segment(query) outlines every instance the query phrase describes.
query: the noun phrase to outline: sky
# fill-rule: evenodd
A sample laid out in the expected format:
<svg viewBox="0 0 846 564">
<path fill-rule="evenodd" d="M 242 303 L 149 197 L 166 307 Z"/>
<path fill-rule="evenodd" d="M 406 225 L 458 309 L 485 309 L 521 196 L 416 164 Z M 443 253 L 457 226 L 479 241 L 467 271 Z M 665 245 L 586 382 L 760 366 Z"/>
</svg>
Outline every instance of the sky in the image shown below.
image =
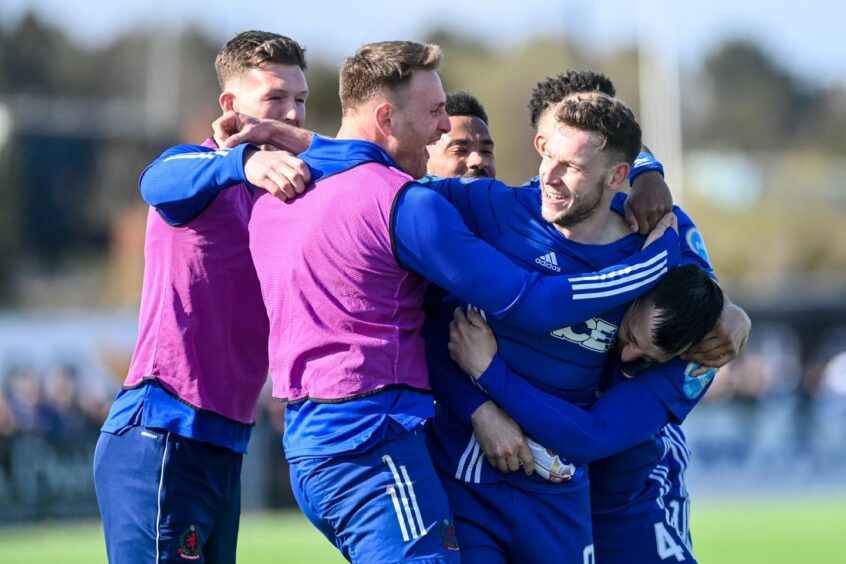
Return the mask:
<svg viewBox="0 0 846 564">
<path fill-rule="evenodd" d="M 684 67 L 694 68 L 725 39 L 743 37 L 758 42 L 794 74 L 822 85 L 846 84 L 846 3 L 833 0 L 810 0 L 791 4 L 760 0 L 709 0 L 705 2 L 661 0 L 485 0 L 336 0 L 293 2 L 266 0 L 241 0 L 235 3 L 216 0 L 5 0 L 0 3 L 0 22 L 8 26 L 30 9 L 85 43 L 100 46 L 121 32 L 149 25 L 174 29 L 192 22 L 223 42 L 244 29 L 262 29 L 292 36 L 307 47 L 311 55 L 336 63 L 362 43 L 386 39 L 420 39 L 430 30 L 439 26 L 486 41 L 493 45 L 512 44 L 528 40 L 532 35 L 553 36 L 561 34 L 577 38 L 587 50 L 601 51 L 635 43 L 640 21 L 647 21 L 649 30 L 660 29 L 664 45 L 675 45 Z"/>
</svg>

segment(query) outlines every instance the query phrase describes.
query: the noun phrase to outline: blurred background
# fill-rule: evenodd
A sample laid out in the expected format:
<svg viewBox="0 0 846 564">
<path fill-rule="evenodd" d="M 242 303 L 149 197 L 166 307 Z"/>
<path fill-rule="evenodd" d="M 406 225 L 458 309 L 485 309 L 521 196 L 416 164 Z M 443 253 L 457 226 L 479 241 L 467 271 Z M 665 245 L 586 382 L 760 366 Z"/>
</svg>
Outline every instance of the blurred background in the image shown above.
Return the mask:
<svg viewBox="0 0 846 564">
<path fill-rule="evenodd" d="M 98 428 L 123 377 L 134 345 L 142 270 L 146 208 L 137 191 L 137 179 L 144 166 L 171 144 L 204 140 L 219 112 L 213 58 L 224 42 L 241 30 L 262 29 L 292 36 L 306 46 L 309 65 L 308 127 L 331 136 L 338 127 L 337 68 L 360 43 L 388 38 L 439 42 L 447 55 L 443 75 L 446 90 L 467 89 L 480 99 L 489 113 L 501 179 L 517 185 L 537 173 L 526 106 L 532 87 L 545 76 L 573 68 L 603 70 L 639 117 L 646 142 L 665 164 L 674 196 L 698 224 L 725 289 L 753 317 L 754 331 L 745 353 L 726 369 L 685 425 L 694 454 L 689 478 L 695 501 L 721 495 L 823 495 L 846 490 L 846 88 L 845 4 L 811 0 L 781 11 L 766 1 L 676 3 L 658 0 L 542 1 L 497 4 L 468 0 L 279 3 L 265 0 L 232 4 L 220 2 L 5 0 L 0 5 L 0 524 L 97 516 L 90 467 Z M 256 432 L 245 464 L 244 504 L 247 509 L 288 507 L 293 503 L 279 449 L 280 406 L 266 396 L 258 411 Z"/>
</svg>

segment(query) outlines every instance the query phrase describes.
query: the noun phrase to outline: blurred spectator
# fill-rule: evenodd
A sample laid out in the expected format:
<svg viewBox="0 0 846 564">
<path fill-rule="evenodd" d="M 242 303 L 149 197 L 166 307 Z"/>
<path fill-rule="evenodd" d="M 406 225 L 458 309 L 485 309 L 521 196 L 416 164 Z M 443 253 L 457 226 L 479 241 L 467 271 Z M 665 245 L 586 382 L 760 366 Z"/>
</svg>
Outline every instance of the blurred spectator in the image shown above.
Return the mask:
<svg viewBox="0 0 846 564">
<path fill-rule="evenodd" d="M 797 334 L 791 328 L 778 324 L 761 324 L 756 326 L 750 337 L 749 343 L 736 360 L 721 369 L 706 396 L 706 400 L 713 402 L 735 401 L 753 404 L 765 399 L 784 398 L 797 392 L 802 374 L 799 342 Z"/>
<path fill-rule="evenodd" d="M 79 402 L 78 380 L 76 368 L 70 364 L 62 363 L 54 366 L 46 375 L 44 381 L 44 401 L 51 413 L 53 420 L 52 432 L 61 437 L 70 436 L 84 428 L 87 424 Z"/>
<path fill-rule="evenodd" d="M 40 381 L 33 371 L 25 367 L 18 367 L 13 369 L 7 379 L 7 397 L 10 410 L 15 427 L 21 432 L 35 434 L 45 434 L 52 429 L 52 420 L 50 412 L 43 400 L 42 386 Z"/>
<path fill-rule="evenodd" d="M 105 382 L 83 382 L 75 365 L 66 362 L 54 364 L 44 375 L 38 374 L 30 368 L 16 365 L 6 370 L 0 391 L 0 438 L 10 438 L 20 434 L 50 436 L 58 438 L 68 438 L 83 430 L 98 430 L 107 416 L 113 397 L 110 387 Z"/>
<path fill-rule="evenodd" d="M 86 387 L 85 392 L 80 394 L 79 403 L 82 413 L 88 425 L 93 426 L 99 429 L 107 417 L 114 397 L 114 394 L 102 386 L 97 385 Z"/>
</svg>

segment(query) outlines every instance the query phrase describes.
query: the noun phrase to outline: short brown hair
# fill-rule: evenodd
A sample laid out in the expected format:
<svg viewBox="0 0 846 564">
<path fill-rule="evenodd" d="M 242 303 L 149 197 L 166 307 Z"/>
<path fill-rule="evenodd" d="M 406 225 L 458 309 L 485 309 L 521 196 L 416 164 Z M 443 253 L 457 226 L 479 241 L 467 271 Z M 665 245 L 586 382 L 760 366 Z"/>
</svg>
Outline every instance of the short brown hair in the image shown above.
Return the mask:
<svg viewBox="0 0 846 564">
<path fill-rule="evenodd" d="M 441 61 L 440 46 L 407 41 L 385 41 L 362 45 L 353 56 L 346 59 L 340 71 L 340 96 L 342 111 L 346 111 L 372 98 L 375 94 L 384 89 L 395 90 L 407 83 L 415 70 L 436 71 Z"/>
<path fill-rule="evenodd" d="M 603 96 L 584 96 L 574 95 L 562 101 L 555 115 L 557 124 L 569 126 L 581 130 L 597 134 L 601 140 L 600 151 L 618 154 L 631 166 L 642 148 L 642 136 L 641 129 L 630 109 L 621 101 Z"/>
<path fill-rule="evenodd" d="M 294 40 L 288 37 L 268 32 L 256 31 L 246 31 L 239 34 L 225 44 L 216 57 L 215 64 L 218 80 L 222 90 L 227 81 L 236 76 L 255 68 L 259 68 L 266 63 L 276 63 L 284 65 L 296 65 L 305 71 L 307 67 L 304 54 L 305 50 Z"/>
</svg>

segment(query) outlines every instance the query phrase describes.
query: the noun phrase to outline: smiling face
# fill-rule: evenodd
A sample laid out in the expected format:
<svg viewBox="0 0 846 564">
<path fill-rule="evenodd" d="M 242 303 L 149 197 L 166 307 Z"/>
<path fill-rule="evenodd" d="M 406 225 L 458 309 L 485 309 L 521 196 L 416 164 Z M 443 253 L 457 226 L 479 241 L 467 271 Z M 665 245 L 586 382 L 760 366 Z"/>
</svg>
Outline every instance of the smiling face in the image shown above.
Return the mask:
<svg viewBox="0 0 846 564">
<path fill-rule="evenodd" d="M 423 177 L 426 173 L 429 156 L 426 147 L 441 138 L 442 135 L 450 131 L 451 125 L 445 110 L 446 97 L 438 74 L 433 71 L 415 70 L 407 85 L 401 88 L 390 96 L 390 133 L 386 149 L 404 171 L 415 178 Z"/>
<path fill-rule="evenodd" d="M 487 126 L 483 120 L 475 116 L 450 116 L 449 120 L 451 125 L 451 131 L 443 136 L 435 143 L 429 146 L 429 153 L 428 172 L 436 176 L 443 177 L 495 178 L 496 171 L 494 153 L 494 144 Z"/>
<path fill-rule="evenodd" d="M 609 186 L 614 170 L 614 165 L 609 163 L 606 155 L 600 150 L 601 140 L 596 134 L 564 125 L 554 128 L 548 137 L 539 138 L 535 144 L 542 158 L 539 173 L 542 195 L 542 216 L 548 221 L 560 227 L 571 227 L 585 220 L 604 204 L 603 196 Z"/>
<path fill-rule="evenodd" d="M 306 115 L 305 103 L 309 93 L 307 83 L 302 69 L 296 65 L 285 65 L 277 63 L 264 63 L 258 68 L 253 68 L 228 80 L 220 97 L 221 106 L 224 111 L 233 110 L 257 118 L 279 120 L 301 128 L 304 124 Z"/>
</svg>

